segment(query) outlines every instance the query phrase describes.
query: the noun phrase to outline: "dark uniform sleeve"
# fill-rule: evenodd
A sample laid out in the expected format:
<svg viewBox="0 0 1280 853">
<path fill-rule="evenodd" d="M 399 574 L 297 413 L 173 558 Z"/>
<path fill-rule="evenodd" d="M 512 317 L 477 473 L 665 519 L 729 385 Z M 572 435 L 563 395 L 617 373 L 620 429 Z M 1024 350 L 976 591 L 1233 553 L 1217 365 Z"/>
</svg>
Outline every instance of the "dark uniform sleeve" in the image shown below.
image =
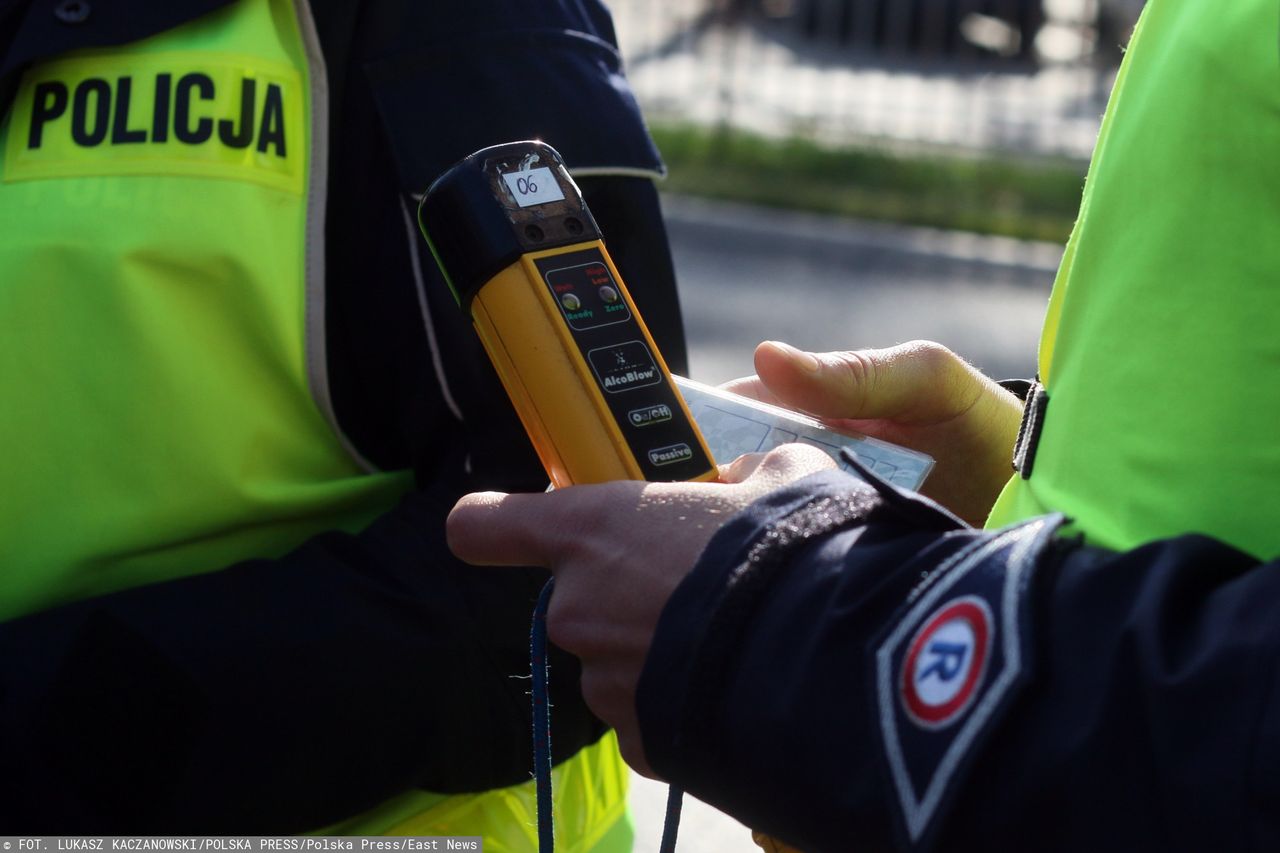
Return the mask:
<svg viewBox="0 0 1280 853">
<path fill-rule="evenodd" d="M 250 561 L 213 573 L 142 587 L 28 616 L 0 626 L 0 761 L 0 827 L 25 833 L 266 833 L 308 831 L 371 807 L 394 793 L 421 786 L 443 792 L 480 790 L 527 780 L 531 758 L 527 688 L 529 615 L 544 577 L 536 571 L 480 572 L 445 557 L 442 518 L 452 500 L 418 491 L 360 535 L 325 534 L 277 561 Z M 577 700 L 576 669 L 568 657 L 555 662 L 559 759 L 604 732 Z"/>
<path fill-rule="evenodd" d="M 657 772 L 748 824 L 812 853 L 857 850 L 1280 850 L 1280 672 L 1280 569 L 1202 536 L 1183 536 L 1119 554 L 1085 546 L 1056 534 L 1061 518 L 1038 518 L 1002 531 L 973 531 L 922 499 L 832 473 L 787 488 L 748 508 L 720 532 L 664 611 L 640 684 L 638 707 L 647 756 Z"/>
<path fill-rule="evenodd" d="M 327 238 L 327 339 L 334 408 L 346 437 L 380 469 L 414 469 L 418 488 L 365 532 L 320 535 L 279 560 L 252 560 L 210 573 L 71 604 L 0 625 L 0 828 L 24 833 L 285 833 L 319 829 L 416 787 L 443 793 L 488 790 L 529 780 L 532 762 L 527 674 L 529 620 L 545 573 L 533 570 L 480 572 L 453 559 L 443 538 L 444 519 L 458 496 L 474 489 L 541 490 L 547 481 L 467 319 L 460 314 L 412 223 L 416 197 L 440 171 L 478 147 L 537 136 L 557 146 L 576 175 L 623 274 L 674 370 L 684 365 L 684 345 L 670 259 L 652 180 L 663 168 L 625 81 L 607 13 L 593 0 L 432 4 L 386 1 L 358 4 L 313 2 L 328 59 L 333 100 Z M 555 759 L 563 760 L 606 731 L 580 701 L 576 661 L 559 654 L 552 660 Z"/>
</svg>

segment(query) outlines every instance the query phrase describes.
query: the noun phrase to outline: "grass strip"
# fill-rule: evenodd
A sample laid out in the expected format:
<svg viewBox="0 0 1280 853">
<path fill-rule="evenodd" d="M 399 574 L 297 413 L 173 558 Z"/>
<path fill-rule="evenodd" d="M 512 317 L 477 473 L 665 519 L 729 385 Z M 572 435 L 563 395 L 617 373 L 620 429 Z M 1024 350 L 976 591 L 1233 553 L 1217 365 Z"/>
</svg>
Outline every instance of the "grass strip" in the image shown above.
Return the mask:
<svg viewBox="0 0 1280 853">
<path fill-rule="evenodd" d="M 1083 183 L 1084 165 L 1071 161 L 1033 161 L 893 153 L 867 148 L 829 148 L 801 138 L 775 140 L 742 132 L 657 122 L 650 128 L 670 171 L 664 189 L 687 194 L 785 208 L 1055 242 L 1065 242 L 1077 214 Z"/>
</svg>

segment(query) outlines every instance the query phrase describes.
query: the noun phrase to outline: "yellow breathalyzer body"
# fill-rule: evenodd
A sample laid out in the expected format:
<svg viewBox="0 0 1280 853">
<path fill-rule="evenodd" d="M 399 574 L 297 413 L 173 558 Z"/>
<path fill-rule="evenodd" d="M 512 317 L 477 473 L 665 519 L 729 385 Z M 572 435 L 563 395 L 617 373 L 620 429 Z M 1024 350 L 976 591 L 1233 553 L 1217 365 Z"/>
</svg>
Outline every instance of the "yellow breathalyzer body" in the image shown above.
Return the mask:
<svg viewBox="0 0 1280 853">
<path fill-rule="evenodd" d="M 608 252 L 596 224 L 556 150 L 542 142 L 522 141 L 483 149 L 453 166 L 432 184 L 418 208 L 419 225 L 461 307 L 467 312 L 553 484 L 558 487 L 623 479 L 662 481 L 712 480 L 718 473 L 712 457 Z"/>
</svg>

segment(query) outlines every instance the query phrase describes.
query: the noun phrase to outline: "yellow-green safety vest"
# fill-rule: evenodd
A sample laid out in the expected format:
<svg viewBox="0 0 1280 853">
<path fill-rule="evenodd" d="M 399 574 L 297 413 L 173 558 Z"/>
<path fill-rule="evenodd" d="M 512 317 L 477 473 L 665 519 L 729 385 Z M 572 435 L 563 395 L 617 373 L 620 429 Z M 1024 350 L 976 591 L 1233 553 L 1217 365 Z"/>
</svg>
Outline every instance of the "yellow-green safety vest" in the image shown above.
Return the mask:
<svg viewBox="0 0 1280 853">
<path fill-rule="evenodd" d="M 0 577 L 0 619 L 253 558 L 279 556 L 324 529 L 356 531 L 390 507 L 412 484 L 408 472 L 375 472 L 341 436 L 329 401 L 324 342 L 324 227 L 328 108 L 325 65 L 306 0 L 241 0 L 172 30 L 129 45 L 64 54 L 30 68 L 0 129 L 0 388 L 0 535 L 5 561 Z M 332 830 L 350 834 L 481 835 L 488 853 L 536 849 L 533 782 L 467 797 L 412 791 Z M 556 769 L 557 823 L 564 851 L 630 850 L 631 829 L 625 813 L 626 773 L 611 735 Z"/>
<path fill-rule="evenodd" d="M 1031 477 L 1011 479 L 987 523 L 993 527 L 1050 510 L 1065 512 L 1092 543 L 1118 549 L 1189 532 L 1209 534 L 1264 559 L 1280 553 L 1280 445 L 1276 425 L 1280 409 L 1280 338 L 1274 330 L 1280 311 L 1280 36 L 1280 5 L 1273 0 L 1150 0 L 1132 39 L 1107 109 L 1076 224 L 1056 279 L 1039 347 L 1039 370 L 1050 401 Z"/>
<path fill-rule="evenodd" d="M 1150 0 L 1119 72 L 1090 168 L 1080 213 L 1056 279 L 1041 339 L 1038 366 L 1050 400 L 1030 479 L 1013 478 L 996 503 L 988 526 L 997 526 L 1054 509 L 1068 515 L 1091 542 L 1120 550 L 1192 531 L 1212 535 L 1262 559 L 1280 554 L 1280 337 L 1274 328 L 1280 315 L 1280 4 L 1272 0 Z"/>
</svg>

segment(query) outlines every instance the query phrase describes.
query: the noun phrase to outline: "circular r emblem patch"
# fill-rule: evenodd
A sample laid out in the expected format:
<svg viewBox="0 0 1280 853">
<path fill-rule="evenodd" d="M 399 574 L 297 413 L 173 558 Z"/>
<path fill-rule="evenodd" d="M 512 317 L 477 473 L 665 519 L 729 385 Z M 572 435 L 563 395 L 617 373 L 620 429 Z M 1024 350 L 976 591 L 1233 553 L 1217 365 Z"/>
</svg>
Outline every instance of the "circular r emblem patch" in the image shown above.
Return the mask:
<svg viewBox="0 0 1280 853">
<path fill-rule="evenodd" d="M 925 729 L 942 729 L 958 719 L 972 703 L 986 668 L 993 633 L 994 621 L 986 602 L 975 596 L 963 596 L 942 606 L 928 617 L 912 639 L 902 666 L 900 689 L 903 704 L 909 719 Z"/>
</svg>

